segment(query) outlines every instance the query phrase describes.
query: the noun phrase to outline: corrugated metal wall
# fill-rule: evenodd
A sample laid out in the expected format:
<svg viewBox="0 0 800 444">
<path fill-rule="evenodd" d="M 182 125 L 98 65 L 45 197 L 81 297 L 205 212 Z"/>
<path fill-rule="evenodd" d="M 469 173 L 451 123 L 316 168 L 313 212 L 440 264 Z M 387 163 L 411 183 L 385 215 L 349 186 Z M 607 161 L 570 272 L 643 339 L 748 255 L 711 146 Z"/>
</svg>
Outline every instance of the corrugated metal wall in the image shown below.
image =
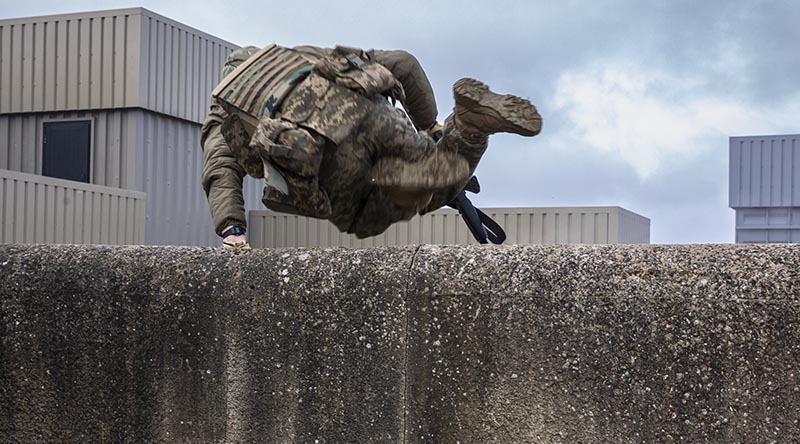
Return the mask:
<svg viewBox="0 0 800 444">
<path fill-rule="evenodd" d="M 88 119 L 92 120 L 91 182 L 96 185 L 127 189 L 131 190 L 136 189 L 136 131 L 135 122 L 132 117 L 132 111 L 120 110 L 110 111 L 21 114 L 0 115 L 0 169 L 4 169 L 34 174 L 42 174 L 42 123 L 46 121 L 69 119 Z"/>
<path fill-rule="evenodd" d="M 151 112 L 138 110 L 132 112 L 136 121 L 136 131 L 140 136 L 138 149 L 138 189 L 148 194 L 146 243 L 153 245 L 217 245 L 220 241 L 213 231 L 207 200 L 201 186 L 202 152 L 200 145 L 200 126 L 194 123 Z M 244 186 L 246 206 L 250 209 L 262 208 L 260 200 L 263 187 L 262 181 L 247 177 Z"/>
<path fill-rule="evenodd" d="M 224 60 L 237 46 L 141 8 L 4 20 L 0 20 L 0 114 L 140 107 L 201 123 L 208 109 L 211 89 L 219 82 Z"/>
<path fill-rule="evenodd" d="M 134 106 L 138 99 L 141 18 L 139 9 L 6 20 L 0 21 L 0 88 L 0 113 L 10 113 L 111 108 Z"/>
<path fill-rule="evenodd" d="M 777 207 L 775 208 L 744 208 L 736 210 L 736 243 L 770 243 L 800 242 L 800 208 L 788 207 Z"/>
<path fill-rule="evenodd" d="M 142 10 L 141 39 L 143 54 L 141 61 L 140 107 L 192 121 L 202 123 L 210 106 L 210 93 L 221 80 L 222 68 L 227 57 L 237 46 L 146 10 Z"/>
<path fill-rule="evenodd" d="M 779 135 L 775 136 L 730 137 L 730 159 L 729 206 L 733 208 L 746 207 L 763 207 L 800 206 L 800 135 Z"/>
<path fill-rule="evenodd" d="M 249 241 L 255 248 L 290 247 L 325 247 L 334 246 L 363 247 L 420 244 L 465 244 L 476 243 L 456 210 L 440 209 L 422 216 L 418 216 L 409 221 L 395 224 L 381 235 L 366 239 L 358 239 L 354 236 L 338 232 L 337 228 L 327 221 L 267 211 L 251 211 L 249 218 Z M 649 243 L 649 219 L 617 207 L 585 207 L 581 208 L 500 208 L 483 210 L 502 226 L 508 235 L 507 244 L 624 243 Z M 620 223 L 621 214 L 634 223 Z"/>
<path fill-rule="evenodd" d="M 144 230 L 146 195 L 142 193 L 63 180 L 4 170 L 0 171 L 0 243 L 53 243 L 140 244 L 144 243 Z"/>
<path fill-rule="evenodd" d="M 729 204 L 736 212 L 736 243 L 800 242 L 800 135 L 789 135 L 730 137 Z"/>
<path fill-rule="evenodd" d="M 616 243 L 625 244 L 650 244 L 650 220 L 647 218 L 627 210 L 620 208 L 618 213 L 619 223 L 619 236 Z"/>
</svg>

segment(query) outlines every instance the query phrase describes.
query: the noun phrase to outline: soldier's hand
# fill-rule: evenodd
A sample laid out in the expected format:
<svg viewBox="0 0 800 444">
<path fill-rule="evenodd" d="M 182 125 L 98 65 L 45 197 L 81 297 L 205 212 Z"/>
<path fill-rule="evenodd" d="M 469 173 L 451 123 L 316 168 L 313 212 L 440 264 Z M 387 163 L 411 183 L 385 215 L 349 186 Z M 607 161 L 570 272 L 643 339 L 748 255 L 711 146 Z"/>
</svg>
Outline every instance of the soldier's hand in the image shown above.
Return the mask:
<svg viewBox="0 0 800 444">
<path fill-rule="evenodd" d="M 225 237 L 224 237 L 222 242 L 224 247 L 240 249 L 247 250 L 251 249 L 247 241 L 245 234 L 231 234 Z M 227 228 L 223 231 L 228 231 L 233 226 Z"/>
<path fill-rule="evenodd" d="M 223 239 L 223 245 L 227 247 L 231 247 L 240 248 L 250 249 L 249 245 L 247 244 L 247 240 L 245 235 L 231 235 Z"/>
</svg>

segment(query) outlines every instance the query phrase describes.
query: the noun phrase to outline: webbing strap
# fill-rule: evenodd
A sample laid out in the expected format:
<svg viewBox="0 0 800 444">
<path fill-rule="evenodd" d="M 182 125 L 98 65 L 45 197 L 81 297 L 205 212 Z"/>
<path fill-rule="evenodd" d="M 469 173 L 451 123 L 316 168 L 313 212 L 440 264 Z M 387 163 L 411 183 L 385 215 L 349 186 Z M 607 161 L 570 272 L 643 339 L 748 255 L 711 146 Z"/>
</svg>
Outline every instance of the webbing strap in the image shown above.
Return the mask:
<svg viewBox="0 0 800 444">
<path fill-rule="evenodd" d="M 474 193 L 480 192 L 480 187 L 476 177 L 474 175 L 468 183 L 464 190 L 452 201 L 447 205 L 458 210 L 474 238 L 481 244 L 486 244 L 490 241 L 494 244 L 502 244 L 507 238 L 506 234 L 500 225 L 485 213 L 475 207 L 466 195 L 467 190 Z"/>
</svg>

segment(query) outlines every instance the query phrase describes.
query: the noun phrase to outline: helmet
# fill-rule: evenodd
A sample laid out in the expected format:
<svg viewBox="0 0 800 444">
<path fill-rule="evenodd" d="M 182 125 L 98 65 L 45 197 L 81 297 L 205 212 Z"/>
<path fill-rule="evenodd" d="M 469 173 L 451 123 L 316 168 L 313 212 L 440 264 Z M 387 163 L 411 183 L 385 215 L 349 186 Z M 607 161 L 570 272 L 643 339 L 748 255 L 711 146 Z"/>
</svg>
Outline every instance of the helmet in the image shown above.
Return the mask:
<svg viewBox="0 0 800 444">
<path fill-rule="evenodd" d="M 250 58 L 254 54 L 260 50 L 260 49 L 254 46 L 245 46 L 234 51 L 228 56 L 223 68 L 222 76 L 225 77 L 233 71 L 243 62 Z"/>
</svg>

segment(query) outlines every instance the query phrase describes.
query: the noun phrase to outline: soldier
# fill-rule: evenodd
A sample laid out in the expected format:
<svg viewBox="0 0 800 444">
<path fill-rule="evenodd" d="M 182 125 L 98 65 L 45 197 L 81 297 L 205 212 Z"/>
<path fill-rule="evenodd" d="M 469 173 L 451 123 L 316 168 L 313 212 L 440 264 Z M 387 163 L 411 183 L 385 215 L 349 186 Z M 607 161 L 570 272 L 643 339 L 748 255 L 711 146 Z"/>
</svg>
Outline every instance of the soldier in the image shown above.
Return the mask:
<svg viewBox="0 0 800 444">
<path fill-rule="evenodd" d="M 272 45 L 262 50 L 250 46 L 233 52 L 228 60 L 223 74 L 228 75 L 240 64 L 245 64 L 220 85 L 201 134 L 204 162 L 202 177 L 217 234 L 223 238 L 223 245 L 247 247 L 242 181 L 245 174 L 274 180 L 276 175 L 285 180 L 285 187 L 266 186 L 263 202 L 270 209 L 330 220 L 337 228 L 362 238 L 380 234 L 394 223 L 439 208 L 457 196 L 474 172 L 487 146 L 488 136 L 503 131 L 531 137 L 541 130 L 541 118 L 531 102 L 512 95 L 498 95 L 476 79 L 460 79 L 454 86 L 455 109 L 442 126 L 435 121 L 438 114 L 431 85 L 417 60 L 405 51 L 364 51 L 352 48 L 324 49 L 306 46 L 289 49 Z M 401 102 L 408 115 L 392 105 L 395 99 Z"/>
</svg>

